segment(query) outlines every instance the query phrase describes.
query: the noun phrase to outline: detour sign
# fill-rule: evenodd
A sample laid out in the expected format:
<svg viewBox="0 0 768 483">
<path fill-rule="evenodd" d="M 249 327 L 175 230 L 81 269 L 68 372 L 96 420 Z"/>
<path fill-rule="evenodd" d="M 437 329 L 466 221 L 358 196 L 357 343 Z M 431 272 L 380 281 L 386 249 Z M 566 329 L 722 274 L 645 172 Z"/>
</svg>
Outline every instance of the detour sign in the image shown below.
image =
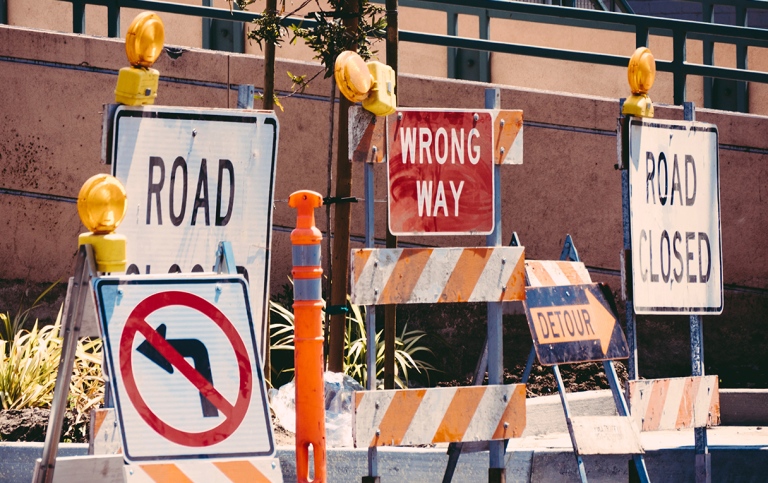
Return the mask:
<svg viewBox="0 0 768 483">
<path fill-rule="evenodd" d="M 615 305 L 609 289 L 603 284 L 587 284 L 581 285 L 542 287 L 527 287 L 525 306 L 529 326 L 540 363 L 546 365 L 628 358 L 628 350 L 626 340 L 615 315 Z"/>
</svg>

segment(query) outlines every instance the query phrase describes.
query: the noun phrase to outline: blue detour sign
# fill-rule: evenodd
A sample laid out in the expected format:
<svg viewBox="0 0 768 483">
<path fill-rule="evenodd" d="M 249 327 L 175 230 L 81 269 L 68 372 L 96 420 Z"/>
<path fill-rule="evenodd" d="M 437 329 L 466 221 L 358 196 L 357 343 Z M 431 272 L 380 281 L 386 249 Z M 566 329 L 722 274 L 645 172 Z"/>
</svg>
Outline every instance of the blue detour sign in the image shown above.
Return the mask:
<svg viewBox="0 0 768 483">
<path fill-rule="evenodd" d="M 628 349 L 626 340 L 616 315 L 615 303 L 609 288 L 602 284 L 586 284 L 582 285 L 539 287 L 527 287 L 525 306 L 528 321 L 539 362 L 543 365 L 619 359 L 628 358 Z"/>
</svg>

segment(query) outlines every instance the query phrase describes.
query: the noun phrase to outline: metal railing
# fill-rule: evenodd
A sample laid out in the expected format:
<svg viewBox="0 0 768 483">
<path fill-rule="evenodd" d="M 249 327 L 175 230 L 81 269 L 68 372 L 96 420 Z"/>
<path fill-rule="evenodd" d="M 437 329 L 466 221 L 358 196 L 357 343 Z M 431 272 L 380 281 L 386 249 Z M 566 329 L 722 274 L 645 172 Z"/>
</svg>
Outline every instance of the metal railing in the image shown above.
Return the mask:
<svg viewBox="0 0 768 483">
<path fill-rule="evenodd" d="M 671 37 L 673 41 L 673 60 L 656 60 L 657 71 L 671 73 L 673 77 L 673 96 L 675 104 L 680 105 L 686 100 L 686 76 L 697 76 L 768 84 L 768 73 L 747 69 L 746 52 L 748 47 L 768 47 L 768 31 L 761 29 L 636 15 L 632 14 L 499 0 L 400 0 L 399 6 L 448 11 L 456 15 L 461 14 L 478 15 L 481 19 L 499 18 L 558 25 L 564 25 L 620 32 L 634 32 L 637 46 L 647 46 L 650 34 Z M 627 67 L 629 57 L 609 54 L 562 49 L 463 37 L 452 35 L 449 15 L 448 35 L 432 34 L 403 30 L 398 33 L 400 41 L 487 52 L 512 54 L 601 65 Z M 85 29 L 85 4 L 106 6 L 108 10 L 108 36 L 119 37 L 120 8 L 131 8 L 217 19 L 250 22 L 261 17 L 260 13 L 162 2 L 151 0 L 64 0 L 73 3 L 73 31 L 81 34 Z M 706 46 L 716 43 L 734 44 L 743 55 L 735 68 L 713 66 L 711 52 Z M 689 39 L 703 41 L 705 48 L 704 64 L 687 63 L 685 42 Z M 749 8 L 768 9 L 768 2 L 759 0 L 716 0 L 707 4 L 723 4 Z M 282 24 L 312 26 L 313 20 L 295 17 L 283 19 Z M 740 110 L 747 111 L 744 101 Z"/>
</svg>

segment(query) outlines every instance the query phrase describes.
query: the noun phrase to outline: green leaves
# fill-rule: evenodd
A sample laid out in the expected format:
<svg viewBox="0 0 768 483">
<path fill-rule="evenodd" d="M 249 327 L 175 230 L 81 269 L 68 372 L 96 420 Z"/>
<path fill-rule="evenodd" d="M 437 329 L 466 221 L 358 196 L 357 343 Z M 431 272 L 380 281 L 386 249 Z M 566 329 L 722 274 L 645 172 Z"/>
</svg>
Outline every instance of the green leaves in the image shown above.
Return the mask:
<svg viewBox="0 0 768 483">
<path fill-rule="evenodd" d="M 364 308 L 349 302 L 350 311 L 346 317 L 345 348 L 343 364 L 344 372 L 365 386 L 367 379 L 367 339 Z M 425 331 L 417 330 L 408 331 L 405 325 L 395 341 L 395 384 L 402 389 L 408 386 L 409 370 L 425 374 L 429 379 L 429 372 L 438 370 L 422 358 L 425 354 L 433 355 L 432 351 L 420 342 L 426 335 Z M 283 350 L 294 351 L 293 338 L 294 316 L 292 312 L 280 304 L 270 301 L 270 309 L 277 317 L 272 318 L 270 330 L 271 351 Z M 384 343 L 382 331 L 375 333 L 376 371 L 377 380 L 384 376 Z M 292 371 L 293 367 L 282 370 L 282 372 Z"/>
</svg>

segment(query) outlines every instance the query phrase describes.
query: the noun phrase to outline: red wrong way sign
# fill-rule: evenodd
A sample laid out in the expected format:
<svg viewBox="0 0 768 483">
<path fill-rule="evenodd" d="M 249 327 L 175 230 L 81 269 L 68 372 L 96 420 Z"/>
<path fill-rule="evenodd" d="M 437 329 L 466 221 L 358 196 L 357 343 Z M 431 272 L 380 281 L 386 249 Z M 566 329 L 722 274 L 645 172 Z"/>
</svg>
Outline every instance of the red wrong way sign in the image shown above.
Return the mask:
<svg viewBox="0 0 768 483">
<path fill-rule="evenodd" d="M 390 230 L 394 235 L 425 235 L 490 234 L 494 227 L 494 187 L 493 116 L 487 111 L 399 110 L 391 127 L 390 153 L 388 161 L 389 220 Z"/>
<path fill-rule="evenodd" d="M 267 456 L 274 454 L 273 437 L 249 304 L 246 281 L 240 276 L 208 276 L 184 279 L 141 276 L 103 277 L 96 281 L 96 290 L 110 376 L 115 396 L 115 406 L 120 422 L 125 459 L 131 463 L 161 459 L 216 458 Z"/>
</svg>

